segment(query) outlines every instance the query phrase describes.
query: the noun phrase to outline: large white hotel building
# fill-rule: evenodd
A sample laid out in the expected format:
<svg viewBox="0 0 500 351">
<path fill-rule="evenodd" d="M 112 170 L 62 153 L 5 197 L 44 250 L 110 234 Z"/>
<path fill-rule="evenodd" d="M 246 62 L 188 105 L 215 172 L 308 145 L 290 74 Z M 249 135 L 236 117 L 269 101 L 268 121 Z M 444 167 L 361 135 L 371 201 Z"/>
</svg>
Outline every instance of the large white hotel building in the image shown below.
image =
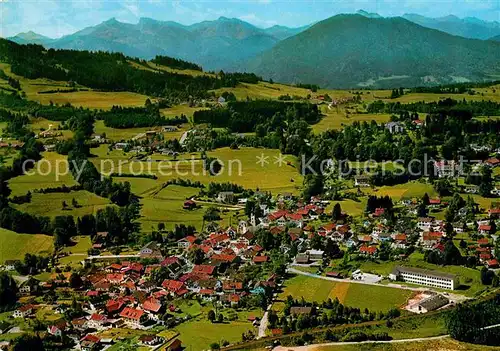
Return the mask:
<svg viewBox="0 0 500 351">
<path fill-rule="evenodd" d="M 429 270 L 409 267 L 396 266 L 388 278 L 392 280 L 397 280 L 409 283 L 428 286 L 430 287 L 444 289 L 453 290 L 458 287 L 458 280 L 456 275 Z"/>
</svg>

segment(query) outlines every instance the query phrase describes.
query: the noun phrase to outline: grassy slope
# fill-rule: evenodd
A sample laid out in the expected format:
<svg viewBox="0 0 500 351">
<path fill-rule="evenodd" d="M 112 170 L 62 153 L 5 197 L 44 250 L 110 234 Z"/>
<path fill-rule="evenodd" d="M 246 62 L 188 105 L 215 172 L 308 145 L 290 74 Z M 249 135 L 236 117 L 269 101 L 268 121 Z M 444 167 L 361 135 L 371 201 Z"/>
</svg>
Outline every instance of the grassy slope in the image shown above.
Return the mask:
<svg viewBox="0 0 500 351">
<path fill-rule="evenodd" d="M 279 165 L 274 163 L 279 155 L 279 150 L 248 148 L 242 148 L 238 150 L 232 150 L 228 148 L 221 148 L 207 153 L 209 157 L 219 158 L 225 166 L 225 170 L 219 175 L 211 177 L 208 173 L 203 174 L 202 164 L 198 153 L 182 155 L 175 161 L 171 158 L 158 155 L 153 156 L 153 162 L 145 162 L 135 161 L 122 167 L 123 173 L 130 173 L 129 169 L 139 173 L 141 169 L 145 172 L 151 172 L 158 175 L 158 186 L 169 179 L 178 178 L 186 178 L 206 184 L 213 182 L 230 182 L 237 183 L 246 188 L 265 190 L 275 193 L 286 192 L 297 192 L 302 184 L 302 178 L 295 167 L 296 159 L 288 155 L 284 161 L 290 161 L 292 165 Z M 107 145 L 103 145 L 91 151 L 96 157 L 91 159 L 102 172 L 109 172 L 113 169 L 110 162 L 101 163 L 105 158 L 113 161 L 115 173 L 117 171 L 120 160 L 127 160 L 129 156 L 120 151 L 108 151 Z M 262 154 L 267 157 L 268 164 L 263 167 L 256 163 Z M 192 157 L 196 160 L 194 164 L 194 173 L 191 161 Z M 163 164 L 156 161 L 165 161 Z"/>
<path fill-rule="evenodd" d="M 98 120 L 95 122 L 94 129 L 95 133 L 100 134 L 105 134 L 107 138 L 112 141 L 116 141 L 127 140 L 131 139 L 139 134 L 149 131 L 154 130 L 160 133 L 161 129 L 160 127 L 148 127 L 128 128 L 122 129 L 107 127 L 102 120 Z M 187 126 L 186 126 L 174 132 L 165 132 L 161 133 L 165 139 L 172 139 L 176 138 L 178 139 L 182 136 L 183 132 L 187 130 Z"/>
<path fill-rule="evenodd" d="M 96 213 L 98 209 L 101 209 L 107 206 L 111 203 L 109 199 L 103 198 L 84 190 L 67 193 L 49 193 L 45 194 L 37 193 L 33 194 L 31 202 L 13 206 L 21 211 L 37 215 L 41 215 L 53 217 L 61 215 L 71 215 L 76 217 L 80 217 L 84 215 Z M 64 200 L 68 206 L 68 209 L 63 210 L 61 205 Z M 77 208 L 72 206 L 72 199 L 76 200 L 78 204 Z"/>
<path fill-rule="evenodd" d="M 373 350 L 376 351 L 380 350 L 389 351 L 416 351 L 439 350 L 455 351 L 464 350 L 472 351 L 487 350 L 498 350 L 498 347 L 490 347 L 481 345 L 477 345 L 460 342 L 449 338 L 446 339 L 416 342 L 412 342 L 392 344 L 374 344 L 352 345 L 345 345 L 317 347 L 313 346 L 311 347 L 311 351 L 369 351 Z M 293 351 L 293 347 L 289 349 Z"/>
<path fill-rule="evenodd" d="M 411 295 L 411 291 L 404 290 L 380 286 L 367 286 L 353 283 L 337 282 L 329 281 L 322 279 L 298 275 L 285 282 L 284 290 L 280 295 L 280 299 L 285 299 L 289 294 L 299 300 L 302 296 L 307 301 L 314 301 L 321 302 L 331 298 L 338 298 L 340 302 L 348 306 L 361 308 L 362 309 L 367 308 L 372 311 L 386 311 L 393 307 L 398 307 L 405 303 Z"/>
<path fill-rule="evenodd" d="M 3 69 L 6 74 L 20 81 L 22 89 L 26 94 L 27 98 L 31 100 L 37 101 L 43 104 L 49 104 L 51 101 L 57 104 L 61 104 L 71 103 L 72 105 L 98 109 L 110 109 L 113 105 L 130 106 L 143 106 L 148 96 L 130 92 L 101 92 L 89 90 L 90 91 L 84 91 L 65 93 L 37 94 L 38 92 L 57 89 L 64 90 L 69 89 L 67 82 L 61 81 L 55 81 L 47 79 L 28 79 L 11 73 L 10 66 L 11 65 L 0 63 L 0 69 Z"/>
<path fill-rule="evenodd" d="M 26 174 L 9 180 L 9 186 L 12 191 L 12 195 L 21 195 L 33 190 L 42 188 L 62 186 L 62 185 L 71 186 L 77 184 L 73 177 L 69 172 L 67 168 L 66 156 L 61 155 L 54 152 L 42 152 L 43 159 L 37 162 L 36 167 L 31 172 L 36 174 L 32 175 Z M 59 177 L 57 177 L 56 167 L 60 168 Z"/>
<path fill-rule="evenodd" d="M 39 254 L 48 254 L 52 252 L 53 246 L 53 239 L 51 236 L 39 234 L 19 234 L 6 229 L 0 228 L 0 262 L 13 259 L 23 259 L 26 253 Z"/>
</svg>

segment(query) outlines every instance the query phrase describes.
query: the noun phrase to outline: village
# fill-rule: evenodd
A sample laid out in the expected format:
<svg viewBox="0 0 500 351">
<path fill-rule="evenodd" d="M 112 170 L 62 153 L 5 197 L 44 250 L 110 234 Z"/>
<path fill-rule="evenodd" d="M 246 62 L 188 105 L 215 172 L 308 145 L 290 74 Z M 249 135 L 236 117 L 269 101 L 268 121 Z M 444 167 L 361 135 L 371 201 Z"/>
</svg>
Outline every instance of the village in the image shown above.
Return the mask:
<svg viewBox="0 0 500 351">
<path fill-rule="evenodd" d="M 412 313 L 423 313 L 450 306 L 469 297 L 460 294 L 461 287 L 468 283 L 456 274 L 441 272 L 439 262 L 427 258 L 459 255 L 461 260 L 451 263 L 491 271 L 498 285 L 498 242 L 495 229 L 500 223 L 500 208 L 490 208 L 469 220 L 470 203 L 458 208 L 453 224 L 431 216 L 419 217 L 421 213 L 445 210 L 451 205 L 439 198 L 406 200 L 397 204 L 375 197 L 371 208 L 367 208 L 367 217 L 360 224 L 340 209 L 338 203 L 330 214 L 326 211 L 332 201 L 313 197 L 306 203 L 287 193 L 271 199 L 268 194 L 256 193 L 250 198 L 236 199 L 233 192 L 219 192 L 214 199 L 221 203 L 241 203 L 251 209 L 249 218 L 227 228 L 206 226 L 214 231 L 201 233 L 192 232 L 174 241 L 161 235 L 135 252 L 113 255 L 100 253 L 109 251 L 108 232 L 98 232 L 92 238 L 92 254 L 81 261 L 81 269 L 73 273 L 59 274 L 56 279 L 41 282 L 29 276 L 18 290 L 23 302 L 12 313 L 13 321 L 34 319 L 36 311 L 47 304 L 38 302 L 46 295 L 52 296 L 52 311 L 66 317 L 48 326 L 47 333 L 56 336 L 65 335 L 73 340 L 77 348 L 85 351 L 107 349 L 120 339 L 99 336 L 105 330 L 128 329 L 142 331 L 136 342 L 152 349 L 165 345 L 165 350 L 181 350 L 182 339 L 161 337 L 158 332 L 189 321 L 190 315 L 182 313 L 183 301 L 195 300 L 216 309 L 263 310 L 249 317 L 254 326 L 250 339 L 280 334 L 279 329 L 266 330 L 268 313 L 289 274 L 303 274 L 323 279 L 371 285 L 383 285 L 416 291 L 405 308 Z M 359 263 L 383 260 L 394 268 L 387 276 L 361 271 Z M 424 269 L 407 265 L 408 257 L 418 250 L 436 269 Z M 58 302 L 69 291 L 78 295 L 77 306 Z M 212 311 L 207 317 L 213 322 L 223 322 L 224 315 Z M 15 262 L 6 262 L 3 270 L 15 271 Z M 184 202 L 187 211 L 197 203 L 195 198 Z"/>
</svg>

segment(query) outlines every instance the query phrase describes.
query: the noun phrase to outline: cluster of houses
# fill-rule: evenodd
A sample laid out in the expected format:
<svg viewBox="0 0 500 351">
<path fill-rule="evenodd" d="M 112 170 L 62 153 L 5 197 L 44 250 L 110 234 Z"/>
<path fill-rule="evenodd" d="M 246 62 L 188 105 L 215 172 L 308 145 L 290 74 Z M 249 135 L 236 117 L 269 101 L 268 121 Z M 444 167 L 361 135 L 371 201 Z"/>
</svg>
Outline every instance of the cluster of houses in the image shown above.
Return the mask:
<svg viewBox="0 0 500 351">
<path fill-rule="evenodd" d="M 318 235 L 348 247 L 360 256 L 377 257 L 381 243 L 389 241 L 391 248 L 404 250 L 415 244 L 426 250 L 444 250 L 445 222 L 432 217 L 416 218 L 416 229 L 411 233 L 399 233 L 387 224 L 384 208 L 376 208 L 363 225 L 372 231 L 359 236 L 348 222 L 344 213 L 337 221 L 313 227 L 312 222 L 324 217 L 327 202 L 313 196 L 309 203 L 296 202 L 293 211 L 282 206 L 288 196 L 282 196 L 276 210 L 271 211 L 267 205 L 261 205 L 259 219 L 252 215 L 248 221 L 241 220 L 237 226 L 211 232 L 202 236 L 189 235 L 175 242 L 174 247 L 170 246 L 167 255 L 162 245 L 152 241 L 146 245 L 133 257 L 119 261 L 116 256 L 91 256 L 87 258 L 95 264 L 90 272 L 82 278 L 84 283 L 79 292 L 85 295 L 88 301 L 84 306 L 85 316 L 73 319 L 67 326 L 56 325 L 49 327 L 49 333 L 64 333 L 67 328 L 79 331 L 78 341 L 82 350 L 100 350 L 106 342 L 97 336 L 98 332 L 111 328 L 127 328 L 147 331 L 157 325 L 183 323 L 176 302 L 186 298 L 196 298 L 207 301 L 216 300 L 228 307 L 239 307 L 246 297 L 259 294 L 270 294 L 281 284 L 280 277 L 275 275 L 263 280 L 246 280 L 236 273 L 242 265 L 265 265 L 272 260 L 263 248 L 256 243 L 255 234 L 258 229 L 265 229 L 273 235 L 289 235 L 290 241 L 298 244 L 298 253 L 295 259 L 295 264 L 309 264 L 323 259 L 324 251 L 311 249 L 309 240 Z M 467 250 L 476 253 L 479 261 L 489 268 L 499 268 L 490 236 L 493 230 L 490 222 L 500 218 L 500 209 L 493 208 L 488 211 L 489 219 L 477 221 L 478 233 L 484 235 L 474 243 L 469 242 Z M 397 266 L 390 279 L 454 290 L 458 284 L 455 276 Z M 26 284 L 19 289 L 21 294 L 41 293 L 58 285 L 64 286 L 65 282 L 60 280 L 44 283 Z M 15 318 L 30 318 L 35 312 L 34 305 L 24 304 L 13 312 Z M 429 310 L 442 303 L 444 299 L 432 297 L 419 307 L 420 311 Z M 144 337 L 144 343 L 154 344 L 163 342 L 152 336 Z M 445 205 L 438 199 L 430 199 L 429 206 L 439 208 Z M 99 245 L 106 233 L 97 234 L 94 245 Z M 453 228 L 458 233 L 463 232 L 464 225 L 454 224 Z M 193 258 L 193 250 L 202 255 Z"/>
<path fill-rule="evenodd" d="M 182 311 L 176 306 L 181 299 L 196 298 L 208 301 L 218 300 L 222 304 L 228 307 L 238 307 L 242 299 L 249 295 L 264 294 L 278 285 L 278 277 L 274 275 L 265 280 L 245 282 L 240 278 L 235 278 L 231 272 L 242 264 L 259 265 L 266 263 L 270 259 L 259 245 L 251 244 L 254 235 L 249 231 L 240 235 L 236 228 L 231 227 L 226 230 L 212 233 L 203 240 L 193 236 L 188 236 L 178 241 L 174 250 L 180 254 L 164 257 L 161 252 L 159 243 L 151 242 L 144 246 L 137 255 L 140 260 L 120 261 L 102 256 L 88 257 L 95 265 L 90 273 L 82 277 L 84 284 L 82 288 L 76 290 L 87 298 L 88 302 L 84 306 L 85 316 L 74 319 L 64 326 L 57 326 L 59 332 L 54 329 L 53 333 L 62 333 L 70 329 L 79 333 L 78 343 L 83 350 L 99 350 L 106 344 L 98 336 L 101 331 L 113 328 L 137 329 L 145 332 L 158 325 L 182 323 L 187 317 L 180 317 Z M 21 305 L 13 313 L 14 318 L 30 318 L 35 314 L 34 305 Z M 188 252 L 195 249 L 201 250 L 204 255 L 203 262 L 198 264 L 190 263 Z M 37 292 L 42 294 L 47 290 L 56 286 L 53 281 L 50 285 L 41 282 Z M 160 280 L 154 276 L 159 270 L 162 274 Z M 27 294 L 34 293 L 33 287 Z M 69 284 L 61 282 L 61 287 Z M 148 339 L 143 342 L 154 343 Z M 140 262 L 157 262 L 148 264 Z"/>
</svg>

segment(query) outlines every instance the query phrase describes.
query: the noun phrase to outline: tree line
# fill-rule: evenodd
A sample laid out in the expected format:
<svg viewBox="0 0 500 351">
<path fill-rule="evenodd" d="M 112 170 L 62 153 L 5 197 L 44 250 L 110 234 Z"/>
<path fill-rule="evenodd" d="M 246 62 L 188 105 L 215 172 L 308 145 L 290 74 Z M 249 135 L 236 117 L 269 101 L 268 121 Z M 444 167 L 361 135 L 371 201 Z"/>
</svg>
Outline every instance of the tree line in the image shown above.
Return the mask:
<svg viewBox="0 0 500 351">
<path fill-rule="evenodd" d="M 265 125 L 275 129 L 279 126 L 281 127 L 287 117 L 291 117 L 303 120 L 310 124 L 317 123 L 321 117 L 317 105 L 306 103 L 288 103 L 280 101 L 266 100 L 255 100 L 253 101 L 230 101 L 226 107 L 215 108 L 210 110 L 205 110 L 195 111 L 193 118 L 194 123 L 199 124 L 206 123 L 210 124 L 214 127 L 227 128 L 234 132 L 254 132 L 257 125 Z M 290 108 L 294 111 L 293 115 L 287 112 Z"/>
<path fill-rule="evenodd" d="M 152 104 L 147 105 L 146 107 L 129 107 L 113 106 L 111 110 L 107 111 L 102 111 L 97 114 L 96 118 L 104 121 L 105 126 L 113 128 L 125 128 L 148 127 L 167 125 L 177 125 L 189 122 L 185 115 L 168 118 L 161 115 L 158 107 Z"/>
<path fill-rule="evenodd" d="M 404 111 L 423 113 L 429 114 L 432 113 L 442 113 L 459 115 L 462 114 L 471 116 L 496 116 L 500 115 L 500 103 L 489 100 L 476 101 L 456 100 L 448 98 L 435 102 L 427 102 L 423 101 L 405 104 L 398 102 L 388 102 L 386 103 L 380 100 L 373 102 L 367 106 L 367 113 L 397 113 Z"/>
<path fill-rule="evenodd" d="M 156 55 L 155 57 L 151 62 L 161 65 L 167 66 L 171 68 L 183 70 L 188 69 L 200 71 L 204 71 L 203 70 L 201 66 L 191 62 L 185 61 L 181 59 L 174 58 L 166 56 Z"/>
<path fill-rule="evenodd" d="M 118 53 L 46 49 L 39 45 L 32 44 L 20 45 L 4 39 L 0 39 L 0 60 L 11 64 L 12 73 L 31 79 L 46 78 L 61 81 L 75 82 L 93 89 L 108 91 L 130 91 L 153 96 L 160 96 L 187 101 L 191 97 L 208 97 L 208 90 L 226 87 L 234 87 L 240 82 L 257 82 L 260 78 L 253 74 L 243 73 L 224 73 L 213 76 L 204 75 L 193 76 L 162 71 L 154 72 L 134 67 L 128 62 L 137 60 Z"/>
</svg>

